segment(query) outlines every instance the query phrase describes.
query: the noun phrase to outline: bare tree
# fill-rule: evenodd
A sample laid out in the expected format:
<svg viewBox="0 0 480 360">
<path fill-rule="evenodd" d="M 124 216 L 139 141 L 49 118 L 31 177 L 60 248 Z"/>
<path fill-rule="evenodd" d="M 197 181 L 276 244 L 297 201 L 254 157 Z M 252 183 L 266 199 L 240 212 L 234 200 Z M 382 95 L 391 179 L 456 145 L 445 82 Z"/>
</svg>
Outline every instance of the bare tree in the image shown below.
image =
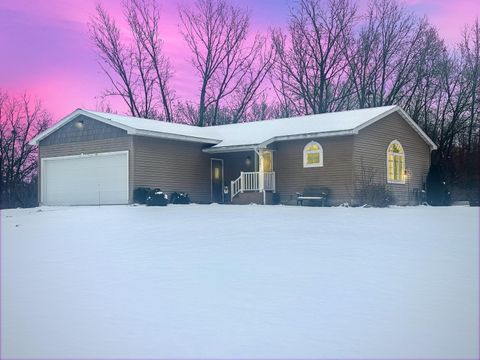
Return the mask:
<svg viewBox="0 0 480 360">
<path fill-rule="evenodd" d="M 31 193 L 36 194 L 35 178 L 37 169 L 37 148 L 28 144 L 30 140 L 48 127 L 51 118 L 38 101 L 32 102 L 29 96 L 25 95 L 17 98 L 12 98 L 6 93 L 0 91 L 0 207 L 24 206 L 36 204 L 36 198 L 32 199 Z M 29 187 L 28 192 L 24 190 Z"/>
<path fill-rule="evenodd" d="M 242 117 L 254 98 L 271 66 L 273 55 L 272 51 L 265 50 L 266 46 L 265 39 L 257 35 L 249 45 L 249 15 L 239 8 L 229 5 L 223 0 L 198 0 L 193 6 L 180 8 L 180 17 L 182 33 L 185 40 L 192 53 L 192 62 L 200 77 L 200 88 L 198 106 L 198 126 L 213 125 L 218 122 L 220 111 L 227 112 L 222 108 L 229 101 L 232 122 L 238 122 Z"/>
<path fill-rule="evenodd" d="M 162 43 L 159 33 L 159 25 L 160 17 L 158 8 L 154 0 L 129 0 L 124 3 L 124 14 L 134 41 L 128 42 L 121 38 L 120 30 L 115 21 L 101 5 L 97 5 L 95 14 L 88 23 L 91 40 L 96 48 L 100 59 L 100 66 L 111 82 L 112 88 L 106 91 L 104 96 L 120 96 L 128 108 L 132 116 L 164 119 L 172 122 L 172 108 L 173 92 L 170 88 L 169 83 L 172 73 L 168 59 L 164 55 L 162 49 Z"/>
<path fill-rule="evenodd" d="M 349 79 L 353 85 L 359 108 L 367 107 L 406 103 L 425 74 L 419 74 L 419 70 L 426 70 L 422 65 L 426 62 L 425 57 L 429 54 L 429 49 L 436 46 L 436 35 L 431 26 L 425 19 L 419 19 L 409 12 L 395 0 L 373 0 L 370 4 L 363 24 L 357 38 L 346 52 L 350 75 Z"/>
<path fill-rule="evenodd" d="M 110 80 L 113 89 L 106 92 L 106 96 L 120 96 L 127 105 L 132 116 L 140 116 L 140 111 L 135 90 L 136 82 L 134 75 L 132 56 L 130 49 L 123 44 L 121 40 L 120 31 L 114 20 L 99 3 L 96 8 L 96 15 L 92 18 L 88 24 L 91 38 L 97 50 L 101 60 L 100 65 L 104 72 Z"/>
<path fill-rule="evenodd" d="M 172 70 L 168 58 L 163 54 L 162 45 L 162 41 L 159 34 L 160 14 L 158 7 L 155 0 L 130 0 L 125 3 L 125 14 L 135 40 L 135 45 L 144 51 L 148 56 L 149 65 L 153 68 L 156 77 L 155 82 L 158 88 L 158 92 L 163 108 L 163 113 L 161 117 L 170 122 L 173 121 L 172 108 L 172 102 L 174 98 L 174 94 L 169 85 L 169 81 L 172 76 Z"/>
<path fill-rule="evenodd" d="M 352 29 L 355 23 L 357 7 L 348 0 L 330 0 L 325 2 L 318 0 L 300 0 L 297 8 L 292 11 L 288 31 L 288 37 L 280 30 L 272 31 L 272 38 L 277 54 L 277 61 L 274 67 L 274 87 L 283 104 L 292 104 L 298 114 L 311 114 L 339 110 L 342 106 L 342 102 L 350 95 L 346 88 L 347 69 L 346 48 L 352 40 Z"/>
<path fill-rule="evenodd" d="M 479 19 L 477 18 L 475 22 L 471 27 L 467 27 L 464 32 L 462 41 L 459 46 L 462 57 L 464 60 L 464 75 L 467 81 L 468 93 L 469 100 L 467 142 L 466 146 L 467 152 L 471 152 L 475 141 L 479 144 L 480 118 L 480 35 L 480 30 Z"/>
</svg>

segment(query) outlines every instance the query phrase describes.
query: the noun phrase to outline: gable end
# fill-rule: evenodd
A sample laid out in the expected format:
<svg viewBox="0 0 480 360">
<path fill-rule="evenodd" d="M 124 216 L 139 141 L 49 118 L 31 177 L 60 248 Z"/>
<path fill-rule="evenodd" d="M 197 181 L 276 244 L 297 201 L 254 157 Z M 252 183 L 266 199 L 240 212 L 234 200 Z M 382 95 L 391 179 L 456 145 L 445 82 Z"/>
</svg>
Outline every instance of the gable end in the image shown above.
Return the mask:
<svg viewBox="0 0 480 360">
<path fill-rule="evenodd" d="M 389 117 L 390 114 L 397 113 L 408 124 L 412 127 L 412 128 L 430 148 L 430 150 L 436 150 L 437 146 L 430 138 L 411 117 L 399 106 L 395 106 L 390 110 L 376 117 L 356 128 L 355 131 L 358 134 L 359 131 L 379 121 Z"/>
<path fill-rule="evenodd" d="M 127 131 L 110 125 L 87 116 L 80 114 L 73 117 L 67 122 L 39 141 L 40 145 L 51 145 L 78 142 L 98 140 L 122 137 L 127 136 Z"/>
</svg>

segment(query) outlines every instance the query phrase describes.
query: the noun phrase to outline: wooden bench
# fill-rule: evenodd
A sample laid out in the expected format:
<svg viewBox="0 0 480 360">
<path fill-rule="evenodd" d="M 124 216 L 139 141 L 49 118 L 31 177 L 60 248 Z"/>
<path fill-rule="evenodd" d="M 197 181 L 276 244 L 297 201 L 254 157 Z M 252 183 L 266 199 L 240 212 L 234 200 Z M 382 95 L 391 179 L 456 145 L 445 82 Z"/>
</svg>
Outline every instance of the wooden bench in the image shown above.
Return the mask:
<svg viewBox="0 0 480 360">
<path fill-rule="evenodd" d="M 305 187 L 303 193 L 296 192 L 297 198 L 297 205 L 303 205 L 303 201 L 305 200 L 309 201 L 313 203 L 319 203 L 323 206 L 325 206 L 328 198 L 329 192 L 328 188 L 322 187 L 315 187 L 311 186 L 309 187 Z"/>
</svg>

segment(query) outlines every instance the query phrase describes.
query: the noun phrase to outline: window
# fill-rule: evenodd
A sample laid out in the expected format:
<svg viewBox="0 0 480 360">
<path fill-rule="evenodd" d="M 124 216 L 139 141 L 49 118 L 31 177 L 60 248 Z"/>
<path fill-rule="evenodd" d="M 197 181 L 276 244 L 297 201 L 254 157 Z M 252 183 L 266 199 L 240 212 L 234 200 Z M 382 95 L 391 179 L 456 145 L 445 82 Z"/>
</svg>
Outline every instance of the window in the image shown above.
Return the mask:
<svg viewBox="0 0 480 360">
<path fill-rule="evenodd" d="M 396 139 L 389 144 L 387 151 L 387 183 L 396 183 L 405 184 L 405 156 L 403 148 L 400 143 Z"/>
<path fill-rule="evenodd" d="M 265 172 L 272 172 L 273 170 L 273 155 L 271 151 L 262 151 L 260 158 L 260 171 Z"/>
<path fill-rule="evenodd" d="M 323 151 L 322 146 L 318 143 L 313 141 L 309 143 L 304 147 L 303 156 L 303 161 L 304 167 L 322 167 L 323 165 Z"/>
</svg>

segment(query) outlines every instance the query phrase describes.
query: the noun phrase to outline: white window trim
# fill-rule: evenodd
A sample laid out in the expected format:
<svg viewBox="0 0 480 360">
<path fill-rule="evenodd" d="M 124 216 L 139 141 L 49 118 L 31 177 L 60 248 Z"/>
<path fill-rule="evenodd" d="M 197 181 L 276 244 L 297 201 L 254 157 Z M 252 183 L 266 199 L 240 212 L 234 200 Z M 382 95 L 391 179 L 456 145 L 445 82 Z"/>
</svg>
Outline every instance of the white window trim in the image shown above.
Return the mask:
<svg viewBox="0 0 480 360">
<path fill-rule="evenodd" d="M 304 148 L 303 151 L 303 167 L 306 168 L 319 167 L 323 167 L 323 148 L 319 143 L 315 141 L 310 141 L 312 142 L 307 143 Z M 312 154 L 314 153 L 319 153 L 319 163 L 313 164 L 308 164 L 307 161 L 307 154 Z M 312 145 L 316 145 L 320 148 L 319 149 L 318 151 L 309 151 L 305 150 Z"/>
<path fill-rule="evenodd" d="M 403 158 L 403 170 L 405 173 L 406 167 L 406 160 L 404 148 L 398 140 L 394 140 L 388 145 L 386 155 L 386 173 L 387 183 L 392 184 L 406 184 L 406 178 L 404 173 L 403 176 L 403 180 L 395 180 L 389 179 L 389 155 L 396 156 Z M 402 150 L 402 154 L 390 152 L 389 150 L 390 148 L 393 144 L 398 145 Z"/>
</svg>

